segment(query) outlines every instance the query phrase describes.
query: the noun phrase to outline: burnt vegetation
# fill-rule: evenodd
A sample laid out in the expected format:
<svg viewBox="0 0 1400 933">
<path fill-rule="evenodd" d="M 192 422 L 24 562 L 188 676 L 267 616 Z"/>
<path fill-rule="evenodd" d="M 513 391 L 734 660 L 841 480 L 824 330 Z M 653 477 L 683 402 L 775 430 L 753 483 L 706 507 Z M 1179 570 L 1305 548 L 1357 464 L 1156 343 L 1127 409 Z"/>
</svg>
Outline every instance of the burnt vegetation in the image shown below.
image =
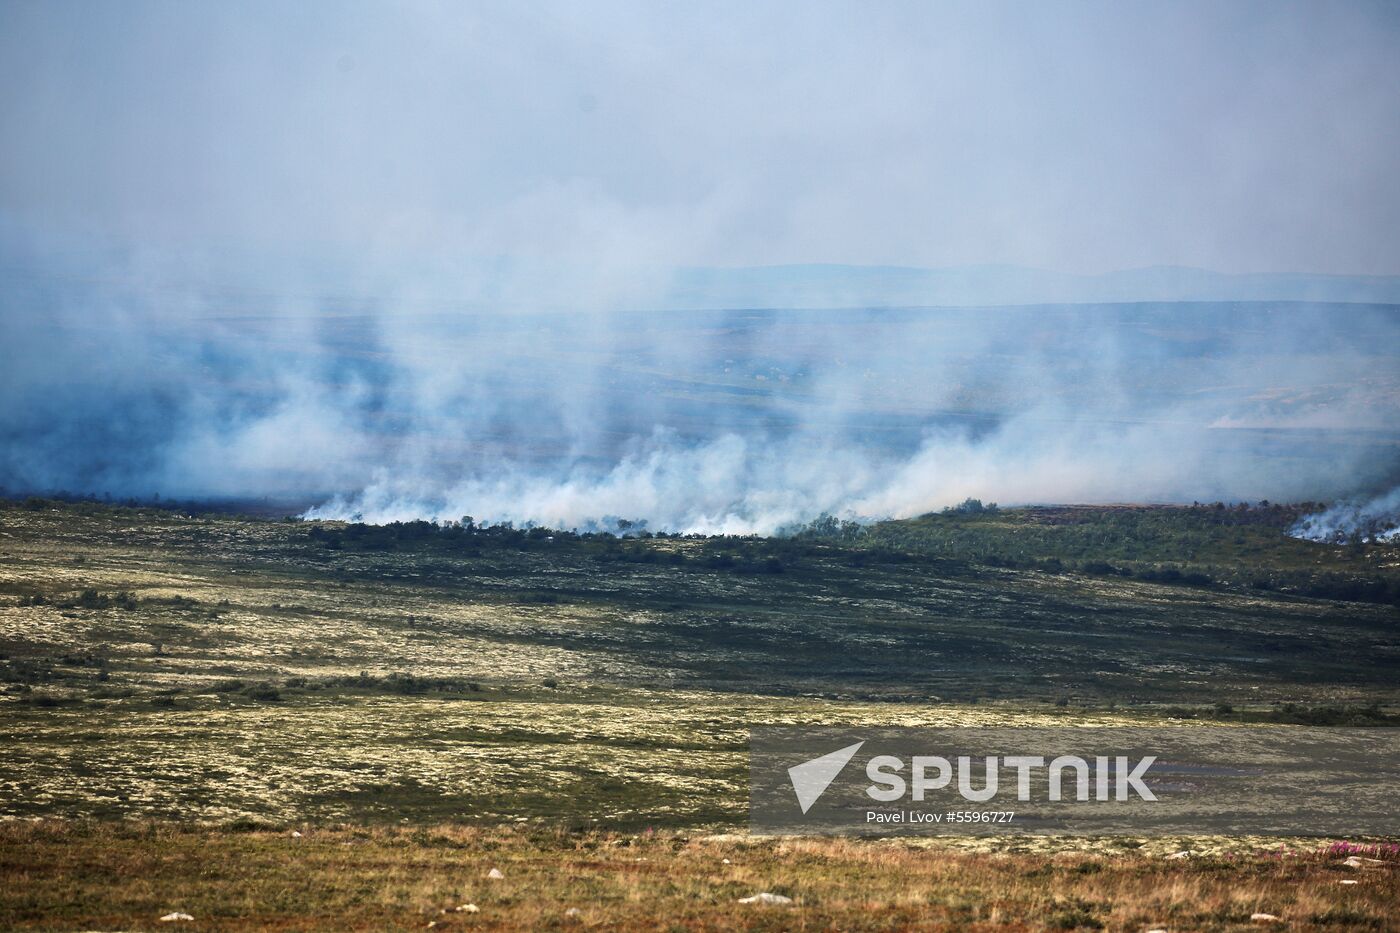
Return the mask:
<svg viewBox="0 0 1400 933">
<path fill-rule="evenodd" d="M 179 702 L 213 696 L 240 703 L 289 703 L 341 694 L 483 699 L 503 683 L 479 652 L 502 650 L 522 667 L 514 683 L 577 685 L 580 669 L 606 681 L 865 700 L 1060 701 L 1070 711 L 1110 704 L 1170 703 L 1210 718 L 1210 704 L 1251 698 L 1255 714 L 1287 701 L 1309 710 L 1339 703 L 1350 720 L 1378 697 L 1388 704 L 1396 673 L 1392 613 L 1399 575 L 1396 544 L 1330 545 L 1288 537 L 1288 528 L 1315 504 L 1004 508 L 974 501 L 909 520 L 863 524 L 827 515 L 775 537 L 676 535 L 618 521 L 612 530 L 575 531 L 461 520 L 374 525 L 43 500 L 0 505 L 0 525 L 14 572 L 0 584 L 0 610 L 13 626 L 0 648 L 0 679 L 42 695 L 130 689 L 150 672 L 179 668 Z"/>
<path fill-rule="evenodd" d="M 582 531 L 478 523 L 470 517 L 448 522 L 411 521 L 377 525 L 327 522 L 310 524 L 306 538 L 325 550 L 370 553 L 425 548 L 470 556 L 493 550 L 581 553 L 600 563 L 643 564 L 760 575 L 782 574 L 810 557 L 838 552 L 849 566 L 905 564 L 948 567 L 952 564 L 1138 580 L 1162 585 L 1276 593 L 1307 598 L 1400 605 L 1400 576 L 1393 559 L 1400 551 L 1398 543 L 1352 541 L 1345 546 L 1298 540 L 1287 533 L 1301 517 L 1322 508 L 1321 503 L 1195 504 L 1191 506 L 1041 507 L 1007 509 L 972 499 L 916 519 L 865 524 L 828 515 L 785 529 L 776 537 L 679 535 L 644 530 Z"/>
</svg>

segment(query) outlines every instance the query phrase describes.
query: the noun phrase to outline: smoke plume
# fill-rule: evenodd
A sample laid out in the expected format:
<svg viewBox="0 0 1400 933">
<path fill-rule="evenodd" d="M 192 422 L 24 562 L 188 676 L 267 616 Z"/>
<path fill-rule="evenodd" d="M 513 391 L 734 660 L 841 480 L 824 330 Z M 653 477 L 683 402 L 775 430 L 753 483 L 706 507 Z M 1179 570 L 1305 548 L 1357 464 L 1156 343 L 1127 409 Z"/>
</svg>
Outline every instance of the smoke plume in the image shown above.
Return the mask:
<svg viewBox="0 0 1400 933">
<path fill-rule="evenodd" d="M 1388 305 L 1264 302 L 1139 302 L 971 307 L 488 312 L 460 306 L 435 311 L 439 299 L 336 295 L 320 283 L 270 294 L 245 285 L 214 291 L 191 285 L 160 262 L 108 258 L 94 278 L 89 257 L 66 275 L 50 256 L 35 258 L 2 298 L 6 358 L 0 419 L 0 484 L 13 491 L 256 501 L 310 515 L 380 522 L 420 517 L 607 528 L 643 520 L 653 530 L 766 533 L 825 512 L 858 519 L 917 515 L 971 497 L 1011 503 L 1329 499 L 1394 478 L 1400 421 L 1400 312 Z"/>
<path fill-rule="evenodd" d="M 622 519 L 674 530 L 770 531 L 824 512 L 855 517 L 912 516 L 971 496 L 1009 503 L 1344 498 L 1397 483 L 1400 179 L 1400 17 L 1389 3 L 931 4 L 358 3 L 0 3 L 0 484 L 8 491 L 232 500 L 274 510 L 379 521 L 422 516 L 613 528 Z"/>
<path fill-rule="evenodd" d="M 1309 540 L 1331 543 L 1364 542 L 1384 542 L 1400 540 L 1400 488 L 1396 488 L 1369 500 L 1339 503 L 1321 512 L 1304 517 L 1289 531 L 1293 536 Z"/>
</svg>

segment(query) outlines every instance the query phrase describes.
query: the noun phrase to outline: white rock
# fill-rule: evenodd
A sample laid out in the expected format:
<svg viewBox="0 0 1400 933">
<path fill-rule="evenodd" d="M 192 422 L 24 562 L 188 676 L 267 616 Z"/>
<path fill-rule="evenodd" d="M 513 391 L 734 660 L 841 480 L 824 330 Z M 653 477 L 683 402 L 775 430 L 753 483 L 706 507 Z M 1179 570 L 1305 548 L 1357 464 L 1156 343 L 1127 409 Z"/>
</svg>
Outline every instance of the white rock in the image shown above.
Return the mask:
<svg viewBox="0 0 1400 933">
<path fill-rule="evenodd" d="M 160 917 L 160 922 L 193 921 L 193 916 L 187 913 L 176 911 Z"/>
<path fill-rule="evenodd" d="M 292 838 L 302 838 L 303 834 L 299 831 L 294 831 L 290 834 Z"/>
<path fill-rule="evenodd" d="M 1344 860 L 1343 864 L 1352 868 L 1371 868 L 1385 864 L 1382 860 L 1372 858 L 1352 856 Z"/>
<path fill-rule="evenodd" d="M 1190 850 L 1181 850 L 1166 856 L 1169 859 L 1183 859 L 1191 857 L 1192 854 Z"/>
<path fill-rule="evenodd" d="M 1338 883 L 1345 885 L 1354 885 L 1360 883 L 1355 879 L 1341 879 Z"/>
<path fill-rule="evenodd" d="M 568 918 L 577 918 L 581 917 L 581 911 L 575 907 L 571 907 L 564 912 L 564 916 Z"/>
<path fill-rule="evenodd" d="M 739 899 L 739 903 L 744 904 L 779 905 L 785 905 L 793 903 L 792 898 L 767 892 L 762 892 L 749 897 Z"/>
<path fill-rule="evenodd" d="M 726 858 L 722 860 L 723 865 L 724 864 L 731 864 L 731 860 L 727 858 Z"/>
<path fill-rule="evenodd" d="M 473 913 L 473 914 L 479 912 L 479 907 L 473 903 L 469 903 L 458 906 L 455 910 L 456 912 Z"/>
<path fill-rule="evenodd" d="M 503 880 L 505 876 L 499 869 L 494 867 L 487 873 L 487 878 L 491 880 Z"/>
<path fill-rule="evenodd" d="M 1251 915 L 1250 920 L 1254 922 L 1267 923 L 1277 922 L 1281 919 L 1278 916 L 1267 913 L 1257 912 Z"/>
</svg>

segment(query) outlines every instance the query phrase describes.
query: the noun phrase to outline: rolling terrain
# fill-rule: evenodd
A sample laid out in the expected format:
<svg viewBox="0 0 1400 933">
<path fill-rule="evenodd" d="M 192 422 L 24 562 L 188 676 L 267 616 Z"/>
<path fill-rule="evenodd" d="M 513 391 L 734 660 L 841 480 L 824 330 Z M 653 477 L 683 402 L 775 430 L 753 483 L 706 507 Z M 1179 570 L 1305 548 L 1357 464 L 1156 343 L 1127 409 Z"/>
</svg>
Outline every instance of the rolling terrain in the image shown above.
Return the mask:
<svg viewBox="0 0 1400 933">
<path fill-rule="evenodd" d="M 779 539 L 590 534 L 424 522 L 373 526 L 34 499 L 0 507 L 0 925 L 12 929 L 153 928 L 169 912 L 189 913 L 195 929 L 393 929 L 600 926 L 625 929 L 955 926 L 959 928 L 1240 928 L 1265 911 L 1300 929 L 1386 928 L 1399 882 L 1389 841 L 1359 840 L 1376 865 L 1353 870 L 1327 839 L 1003 837 L 877 842 L 762 839 L 746 834 L 747 730 L 756 724 L 959 725 L 1178 723 L 1183 728 L 1222 728 L 1237 723 L 1392 725 L 1399 720 L 1395 545 L 1329 546 L 1287 537 L 1296 507 L 970 509 L 865 527 L 822 519 Z M 736 903 L 760 890 L 794 899 L 775 908 Z"/>
<path fill-rule="evenodd" d="M 0 672 L 9 752 L 0 768 L 0 812 L 12 816 L 409 820 L 540 818 L 619 827 L 737 823 L 743 819 L 746 729 L 759 723 L 1008 723 L 1155 720 L 1385 725 L 1393 719 L 1400 673 L 1393 545 L 1338 547 L 1287 538 L 1288 509 L 1070 509 L 951 514 L 861 528 L 821 521 L 789 538 L 619 537 L 497 527 L 313 523 L 33 500 L 0 511 Z"/>
</svg>

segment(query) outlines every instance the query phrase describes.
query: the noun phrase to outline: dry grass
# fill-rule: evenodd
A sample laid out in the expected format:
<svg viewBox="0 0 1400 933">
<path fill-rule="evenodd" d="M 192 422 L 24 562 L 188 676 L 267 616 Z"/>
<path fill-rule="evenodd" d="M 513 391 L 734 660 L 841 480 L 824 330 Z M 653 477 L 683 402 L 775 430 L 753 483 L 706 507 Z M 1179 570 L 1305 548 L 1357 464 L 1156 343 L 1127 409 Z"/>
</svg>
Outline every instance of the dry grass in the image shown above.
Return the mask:
<svg viewBox="0 0 1400 933">
<path fill-rule="evenodd" d="M 43 822 L 0 824 L 0 927 L 7 929 L 156 929 L 161 915 L 178 910 L 196 917 L 180 929 L 274 929 L 522 929 L 599 926 L 611 929 L 874 929 L 947 928 L 1205 930 L 1248 927 L 1255 911 L 1279 915 L 1290 929 L 1390 929 L 1400 890 L 1400 863 L 1349 870 L 1338 856 L 1257 852 L 1174 860 L 1136 852 L 1116 855 L 991 853 L 899 842 L 780 840 L 653 834 L 570 833 L 538 828 L 308 828 L 299 839 L 288 830 L 243 831 L 165 824 Z M 742 906 L 737 900 L 763 890 L 791 896 L 793 906 Z M 447 912 L 467 902 L 479 905 L 478 913 Z M 486 878 L 494 866 L 505 879 Z"/>
</svg>

